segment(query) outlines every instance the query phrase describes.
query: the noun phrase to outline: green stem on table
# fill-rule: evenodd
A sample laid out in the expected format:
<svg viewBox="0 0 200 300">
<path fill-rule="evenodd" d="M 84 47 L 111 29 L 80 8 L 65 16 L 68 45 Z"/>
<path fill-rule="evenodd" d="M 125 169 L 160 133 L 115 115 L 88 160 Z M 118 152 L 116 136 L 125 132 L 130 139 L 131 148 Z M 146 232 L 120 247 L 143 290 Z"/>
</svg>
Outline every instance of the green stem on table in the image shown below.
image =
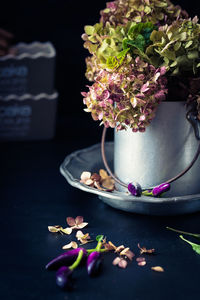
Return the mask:
<svg viewBox="0 0 200 300">
<path fill-rule="evenodd" d="M 78 266 L 80 263 L 83 256 L 83 250 L 80 250 L 78 254 L 77 258 L 73 264 L 69 267 L 70 270 L 74 270 L 77 266 L 78 268 Z"/>
<path fill-rule="evenodd" d="M 199 239 L 200 239 L 200 234 L 191 233 L 189 232 L 185 232 L 180 230 L 176 230 L 176 229 L 169 227 L 165 227 L 168 229 L 175 232 L 187 235 L 195 237 Z"/>
</svg>

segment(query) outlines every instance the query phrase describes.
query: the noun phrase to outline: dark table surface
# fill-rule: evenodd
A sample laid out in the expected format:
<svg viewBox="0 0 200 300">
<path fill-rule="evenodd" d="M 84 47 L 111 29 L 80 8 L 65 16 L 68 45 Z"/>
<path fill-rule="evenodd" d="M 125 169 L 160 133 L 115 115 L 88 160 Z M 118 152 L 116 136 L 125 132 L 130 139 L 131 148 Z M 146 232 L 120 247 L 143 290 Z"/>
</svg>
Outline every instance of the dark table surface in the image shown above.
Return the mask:
<svg viewBox="0 0 200 300">
<path fill-rule="evenodd" d="M 199 299 L 200 291 L 199 276 L 200 256 L 194 252 L 190 246 L 179 239 L 178 234 L 166 230 L 166 226 L 169 226 L 193 232 L 200 232 L 200 213 L 182 216 L 160 217 L 140 215 L 122 212 L 109 207 L 99 200 L 97 196 L 78 190 L 70 186 L 59 172 L 59 167 L 66 155 L 76 150 L 92 145 L 100 140 L 100 131 L 96 134 L 88 132 L 84 135 L 77 130 L 75 135 L 58 135 L 53 141 L 1 143 L 0 148 L 1 167 L 0 184 L 1 213 L 0 224 L 1 231 L 0 262 L 1 272 L 0 289 L 1 299 L 46 299 L 50 300 L 85 299 L 89 300 L 112 299 L 140 300 L 147 299 Z M 96 278 L 89 278 L 84 267 L 80 267 L 74 274 L 75 281 L 74 292 L 63 292 L 56 285 L 54 272 L 46 271 L 44 267 L 48 261 L 63 252 L 62 246 L 75 239 L 75 233 L 69 236 L 50 233 L 47 229 L 48 225 L 58 225 L 66 226 L 66 216 L 75 217 L 81 214 L 89 224 L 82 232 L 89 232 L 93 240 L 97 234 L 103 234 L 116 245 L 124 245 L 131 248 L 137 256 L 139 255 L 138 242 L 145 247 L 157 249 L 155 255 L 146 257 L 147 265 L 139 268 L 135 260 L 124 270 L 112 265 L 112 260 L 116 256 L 112 253 L 105 253 L 102 273 Z M 159 273 L 152 271 L 150 267 L 158 265 L 164 267 L 165 273 Z"/>
</svg>

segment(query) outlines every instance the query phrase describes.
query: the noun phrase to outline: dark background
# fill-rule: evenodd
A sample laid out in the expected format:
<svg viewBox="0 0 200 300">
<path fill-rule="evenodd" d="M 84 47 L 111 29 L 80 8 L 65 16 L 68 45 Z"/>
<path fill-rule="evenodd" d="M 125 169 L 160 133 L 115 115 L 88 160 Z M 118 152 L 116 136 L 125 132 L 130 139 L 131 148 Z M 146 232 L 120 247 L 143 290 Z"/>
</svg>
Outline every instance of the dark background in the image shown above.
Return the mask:
<svg viewBox="0 0 200 300">
<path fill-rule="evenodd" d="M 88 124 L 93 128 L 99 127 L 97 123 L 93 122 L 91 118 L 88 114 L 83 112 L 82 96 L 80 95 L 80 91 L 87 90 L 84 86 L 88 83 L 84 76 L 85 70 L 85 57 L 88 56 L 88 51 L 83 48 L 83 43 L 81 36 L 84 30 L 84 25 L 92 25 L 99 21 L 99 11 L 106 7 L 106 0 L 86 0 L 82 1 L 72 0 L 47 0 L 11 1 L 7 0 L 2 3 L 1 8 L 0 27 L 11 31 L 15 36 L 16 42 L 49 41 L 53 43 L 57 51 L 55 82 L 55 86 L 59 93 L 58 117 L 60 122 L 62 118 L 70 118 L 79 116 L 83 119 L 83 123 Z M 183 8 L 187 10 L 190 16 L 200 15 L 200 9 L 194 0 L 188 1 L 184 0 L 172 2 L 179 3 Z M 83 125 L 80 130 L 84 130 L 85 126 Z"/>
<path fill-rule="evenodd" d="M 69 0 L 36 0 L 10 1 L 1 2 L 0 15 L 0 27 L 10 31 L 15 34 L 15 42 L 52 41 L 57 51 L 55 81 L 55 86 L 59 93 L 58 113 L 56 138 L 51 141 L 1 143 L 0 148 L 0 197 L 1 211 L 0 226 L 1 230 L 0 265 L 1 274 L 0 279 L 0 298 L 4 300 L 48 300 L 89 300 L 114 299 L 118 300 L 122 298 L 129 300 L 182 300 L 199 299 L 200 290 L 199 281 L 199 270 L 200 266 L 199 255 L 192 251 L 191 247 L 179 239 L 177 234 L 167 231 L 166 226 L 193 232 L 200 232 L 200 213 L 170 217 L 164 217 L 146 216 L 122 212 L 111 208 L 99 200 L 97 196 L 81 191 L 70 186 L 59 172 L 59 167 L 65 156 L 78 149 L 82 149 L 100 141 L 101 130 L 88 114 L 83 111 L 82 97 L 80 93 L 88 82 L 84 77 L 85 69 L 85 57 L 89 54 L 83 47 L 83 42 L 80 37 L 86 24 L 93 24 L 99 20 L 99 10 L 105 8 L 106 1 L 88 0 L 83 1 Z M 75 275 L 76 282 L 75 291 L 69 294 L 61 292 L 55 284 L 55 273 L 45 271 L 44 267 L 47 262 L 61 252 L 61 247 L 70 241 L 70 237 L 58 235 L 53 235 L 47 231 L 47 226 L 58 224 L 65 226 L 65 217 L 82 215 L 89 224 L 87 232 L 91 234 L 93 240 L 97 234 L 104 234 L 117 245 L 123 244 L 132 248 L 138 257 L 137 243 L 147 247 L 156 249 L 156 255 L 148 257 L 146 268 L 139 268 L 134 260 L 125 271 L 111 265 L 112 255 L 105 256 L 103 271 L 99 278 L 92 280 L 87 276 L 85 268 L 79 269 Z M 188 11 L 191 16 L 200 15 L 200 8 L 195 0 L 187 1 L 182 0 L 178 3 Z M 165 272 L 161 274 L 151 272 L 150 266 L 160 265 L 165 268 Z"/>
</svg>

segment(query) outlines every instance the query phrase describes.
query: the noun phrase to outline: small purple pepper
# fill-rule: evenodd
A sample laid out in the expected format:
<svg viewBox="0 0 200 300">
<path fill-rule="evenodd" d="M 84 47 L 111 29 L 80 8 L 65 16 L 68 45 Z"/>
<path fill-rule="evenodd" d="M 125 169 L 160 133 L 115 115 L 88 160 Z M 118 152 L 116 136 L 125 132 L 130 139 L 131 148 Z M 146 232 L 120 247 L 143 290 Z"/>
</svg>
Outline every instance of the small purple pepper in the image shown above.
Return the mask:
<svg viewBox="0 0 200 300">
<path fill-rule="evenodd" d="M 71 278 L 72 274 L 72 270 L 69 267 L 63 266 L 61 267 L 60 267 L 56 273 L 56 283 L 60 288 L 65 289 L 71 289 L 72 287 L 72 282 Z"/>
<path fill-rule="evenodd" d="M 163 193 L 168 191 L 169 189 L 170 191 L 170 184 L 168 183 L 164 183 L 160 184 L 160 185 L 153 188 L 152 192 L 153 196 L 157 197 L 158 196 L 159 196 Z"/>
<path fill-rule="evenodd" d="M 142 192 L 142 189 L 139 183 L 135 182 L 133 183 L 129 183 L 128 185 L 128 189 L 130 193 L 134 196 L 141 196 Z"/>
<path fill-rule="evenodd" d="M 64 266 L 68 266 L 75 261 L 78 256 L 80 250 L 84 251 L 83 252 L 83 257 L 86 257 L 87 255 L 87 250 L 83 248 L 78 248 L 66 252 L 60 255 L 52 260 L 47 264 L 45 268 L 48 270 L 57 270 L 59 267 Z"/>
<path fill-rule="evenodd" d="M 101 266 L 102 264 L 101 253 L 97 251 L 92 252 L 88 257 L 87 260 L 87 269 L 88 275 L 92 277 L 93 276 L 97 275 L 100 271 Z"/>
</svg>

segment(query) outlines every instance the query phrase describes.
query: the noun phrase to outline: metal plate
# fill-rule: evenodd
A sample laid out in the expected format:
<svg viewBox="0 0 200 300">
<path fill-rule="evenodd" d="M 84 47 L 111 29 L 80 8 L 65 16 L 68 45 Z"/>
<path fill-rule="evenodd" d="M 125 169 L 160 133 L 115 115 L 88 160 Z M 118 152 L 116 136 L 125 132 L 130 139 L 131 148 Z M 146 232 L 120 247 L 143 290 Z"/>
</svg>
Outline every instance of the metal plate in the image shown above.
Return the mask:
<svg viewBox="0 0 200 300">
<path fill-rule="evenodd" d="M 98 172 L 100 168 L 104 168 L 101 156 L 100 145 L 99 143 L 91 147 L 76 151 L 67 156 L 60 167 L 61 174 L 65 177 L 69 184 L 84 191 L 98 195 L 101 200 L 112 207 L 125 211 L 150 215 L 174 215 L 190 213 L 200 211 L 200 194 L 194 194 L 183 196 L 178 196 L 157 198 L 144 196 L 138 197 L 133 196 L 128 193 L 116 191 L 110 192 L 101 191 L 83 184 L 79 182 L 81 173 L 84 171 Z M 114 146 L 113 142 L 108 142 L 105 146 L 107 159 L 111 168 L 113 165 L 113 158 Z"/>
</svg>

